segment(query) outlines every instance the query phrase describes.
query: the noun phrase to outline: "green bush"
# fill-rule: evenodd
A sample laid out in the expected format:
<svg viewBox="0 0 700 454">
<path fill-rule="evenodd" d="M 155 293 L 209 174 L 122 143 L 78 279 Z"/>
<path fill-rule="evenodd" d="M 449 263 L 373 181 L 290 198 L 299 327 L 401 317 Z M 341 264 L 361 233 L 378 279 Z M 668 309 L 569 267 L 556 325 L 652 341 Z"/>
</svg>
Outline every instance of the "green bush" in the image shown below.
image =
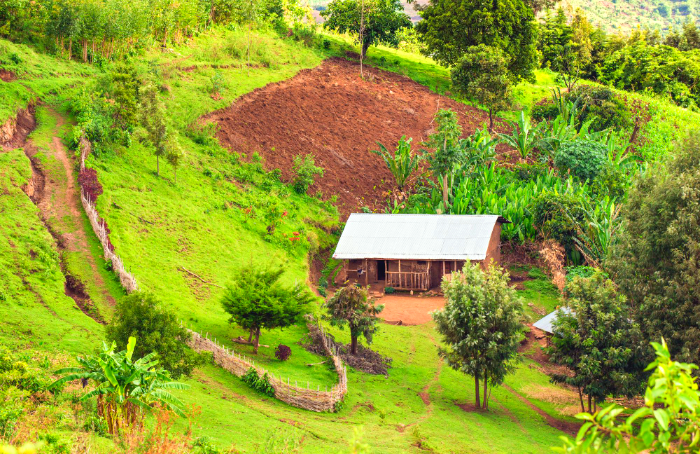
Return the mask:
<svg viewBox="0 0 700 454">
<path fill-rule="evenodd" d="M 297 155 L 294 159 L 293 170 L 295 176 L 293 180 L 292 185 L 295 191 L 300 194 L 306 194 L 310 186 L 314 183 L 316 174 L 317 175 L 323 176 L 323 169 L 315 165 L 314 155 L 310 154 L 303 157 Z"/>
<path fill-rule="evenodd" d="M 556 104 L 550 100 L 548 100 L 539 104 L 534 105 L 531 110 L 531 116 L 532 120 L 536 122 L 540 122 L 544 120 L 552 120 L 559 114 L 559 110 Z"/>
<path fill-rule="evenodd" d="M 570 101 L 574 101 L 578 99 L 578 104 L 581 110 L 579 114 L 579 119 L 580 123 L 590 122 L 589 131 L 600 131 L 611 128 L 616 130 L 630 128 L 633 124 L 631 112 L 622 98 L 610 89 L 605 87 L 598 87 L 586 85 L 579 85 L 571 92 L 566 95 L 566 99 Z"/>
<path fill-rule="evenodd" d="M 579 257 L 574 239 L 577 233 L 577 227 L 584 219 L 584 213 L 581 198 L 576 195 L 551 191 L 546 191 L 534 199 L 532 209 L 533 221 L 541 237 L 554 239 L 564 247 L 569 258 L 575 260 Z"/>
<path fill-rule="evenodd" d="M 253 389 L 267 396 L 274 397 L 275 391 L 269 381 L 269 377 L 267 373 L 266 373 L 261 377 L 252 366 L 241 378 L 243 382 L 244 382 Z"/>
<path fill-rule="evenodd" d="M 588 180 L 594 180 L 603 169 L 607 161 L 607 150 L 604 144 L 589 140 L 576 140 L 562 143 L 557 153 L 554 158 L 554 164 L 562 175 L 570 174 L 575 177 L 583 181 Z"/>
</svg>

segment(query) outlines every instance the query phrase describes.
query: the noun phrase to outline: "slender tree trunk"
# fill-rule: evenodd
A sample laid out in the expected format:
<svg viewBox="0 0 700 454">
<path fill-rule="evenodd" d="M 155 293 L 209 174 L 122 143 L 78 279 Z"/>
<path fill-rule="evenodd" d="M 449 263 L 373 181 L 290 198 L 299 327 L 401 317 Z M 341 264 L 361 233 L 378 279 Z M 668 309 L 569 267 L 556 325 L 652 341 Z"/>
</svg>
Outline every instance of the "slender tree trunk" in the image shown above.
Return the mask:
<svg viewBox="0 0 700 454">
<path fill-rule="evenodd" d="M 583 412 L 585 412 L 585 408 L 584 404 L 582 391 L 580 385 L 578 388 L 578 392 L 580 400 L 581 410 Z"/>
<path fill-rule="evenodd" d="M 254 328 L 251 328 L 249 332 L 248 342 L 249 344 L 253 342 L 252 341 L 254 334 Z"/>
<path fill-rule="evenodd" d="M 357 353 L 358 336 L 356 335 L 351 335 L 351 354 L 356 355 Z"/>
<path fill-rule="evenodd" d="M 449 196 L 448 181 L 448 177 L 449 176 L 445 175 L 442 177 L 443 183 L 443 200 L 445 208 L 446 209 L 448 208 L 447 207 Z M 442 213 L 445 214 L 447 213 Z"/>
<path fill-rule="evenodd" d="M 591 413 L 592 411 L 592 397 L 589 393 L 588 398 L 588 412 Z"/>
<path fill-rule="evenodd" d="M 487 408 L 488 410 L 488 381 L 486 376 L 485 375 L 483 382 L 483 404 L 482 408 L 486 410 Z"/>
<path fill-rule="evenodd" d="M 255 334 L 254 347 L 254 354 L 258 355 L 259 344 L 260 330 L 259 326 L 256 330 Z"/>
<path fill-rule="evenodd" d="M 69 39 L 68 57 L 69 62 L 70 61 L 72 57 L 72 39 L 73 38 Z"/>
<path fill-rule="evenodd" d="M 475 404 L 476 408 L 480 408 L 481 404 L 480 399 L 480 395 L 479 378 L 478 374 L 474 374 L 475 386 Z"/>
</svg>

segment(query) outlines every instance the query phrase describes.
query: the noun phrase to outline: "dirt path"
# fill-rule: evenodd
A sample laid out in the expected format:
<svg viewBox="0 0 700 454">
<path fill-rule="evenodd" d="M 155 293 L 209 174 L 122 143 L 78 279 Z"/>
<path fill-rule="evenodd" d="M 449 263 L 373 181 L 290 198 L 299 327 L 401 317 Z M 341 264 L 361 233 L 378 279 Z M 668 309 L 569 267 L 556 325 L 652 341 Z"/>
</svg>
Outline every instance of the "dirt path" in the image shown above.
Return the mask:
<svg viewBox="0 0 700 454">
<path fill-rule="evenodd" d="M 538 407 L 528 399 L 511 388 L 510 386 L 503 384 L 502 386 L 512 394 L 520 399 L 524 403 L 527 405 L 533 410 L 544 418 L 548 425 L 575 437 L 581 425 L 575 422 L 565 421 L 555 418 L 543 410 Z"/>
<path fill-rule="evenodd" d="M 48 148 L 44 148 L 40 151 L 36 143 L 30 139 L 25 146 L 25 151 L 32 163 L 33 177 L 27 189 L 27 193 L 40 210 L 41 216 L 47 227 L 56 240 L 61 253 L 66 252 L 78 254 L 82 260 L 86 261 L 91 271 L 89 278 L 110 305 L 114 305 L 114 299 L 108 291 L 91 251 L 84 223 L 78 183 L 73 164 L 65 147 L 61 141 L 59 133 L 64 123 L 63 118 L 55 111 L 48 109 L 49 113 L 56 119 L 56 126 Z M 73 298 L 82 311 L 100 323 L 104 323 L 104 319 L 89 296 L 84 283 L 78 278 L 70 274 L 65 265 L 62 253 L 62 269 L 66 277 L 66 294 Z M 41 152 L 46 156 L 44 163 L 37 158 Z"/>
<path fill-rule="evenodd" d="M 416 325 L 430 322 L 432 319 L 430 313 L 431 311 L 443 308 L 446 302 L 444 297 L 430 297 L 397 295 L 385 295 L 377 300 L 377 304 L 384 304 L 384 309 L 378 316 L 389 323 L 404 325 Z"/>
</svg>

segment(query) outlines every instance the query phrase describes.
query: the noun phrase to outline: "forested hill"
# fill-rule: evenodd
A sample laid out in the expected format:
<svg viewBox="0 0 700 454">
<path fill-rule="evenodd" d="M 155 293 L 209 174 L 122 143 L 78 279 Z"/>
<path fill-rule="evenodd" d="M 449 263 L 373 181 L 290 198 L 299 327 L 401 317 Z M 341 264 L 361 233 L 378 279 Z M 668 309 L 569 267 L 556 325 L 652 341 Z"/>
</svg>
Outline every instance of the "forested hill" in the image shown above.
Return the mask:
<svg viewBox="0 0 700 454">
<path fill-rule="evenodd" d="M 664 32 L 674 28 L 680 28 L 686 20 L 697 22 L 700 15 L 700 0 L 596 0 L 592 1 L 582 0 L 562 0 L 561 5 L 570 17 L 577 8 L 583 9 L 591 22 L 609 33 L 628 33 L 640 27 Z"/>
</svg>

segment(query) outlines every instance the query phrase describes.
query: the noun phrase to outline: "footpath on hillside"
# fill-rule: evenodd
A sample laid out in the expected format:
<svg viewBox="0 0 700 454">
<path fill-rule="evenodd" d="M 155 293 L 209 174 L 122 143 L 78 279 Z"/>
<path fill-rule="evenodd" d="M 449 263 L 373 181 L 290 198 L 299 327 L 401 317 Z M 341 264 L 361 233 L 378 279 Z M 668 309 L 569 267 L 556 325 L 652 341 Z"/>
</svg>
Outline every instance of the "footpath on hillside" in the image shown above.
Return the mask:
<svg viewBox="0 0 700 454">
<path fill-rule="evenodd" d="M 31 134 L 24 145 L 24 149 L 32 164 L 32 179 L 26 191 L 40 211 L 41 218 L 56 241 L 61 255 L 61 266 L 66 279 L 65 291 L 67 295 L 73 298 L 82 311 L 100 323 L 105 323 L 105 312 L 110 312 L 115 301 L 107 286 L 89 242 L 95 234 L 86 228 L 85 216 L 81 207 L 80 194 L 75 168 L 61 139 L 61 131 L 65 123 L 59 113 L 47 106 L 39 106 L 37 110 L 37 130 Z"/>
</svg>

